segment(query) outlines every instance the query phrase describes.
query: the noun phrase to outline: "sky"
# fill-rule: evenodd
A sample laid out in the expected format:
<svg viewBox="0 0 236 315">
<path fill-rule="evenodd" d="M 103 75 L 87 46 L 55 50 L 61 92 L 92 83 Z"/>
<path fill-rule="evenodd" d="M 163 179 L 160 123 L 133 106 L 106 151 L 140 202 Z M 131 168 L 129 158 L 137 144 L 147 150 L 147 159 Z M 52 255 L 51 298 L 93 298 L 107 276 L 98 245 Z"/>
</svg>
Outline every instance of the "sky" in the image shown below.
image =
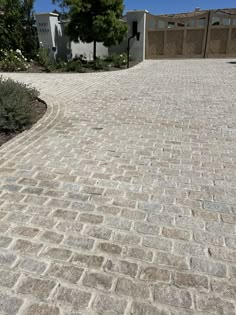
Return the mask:
<svg viewBox="0 0 236 315">
<path fill-rule="evenodd" d="M 236 8 L 236 0 L 160 0 L 162 1 L 154 0 L 125 0 L 125 10 L 147 10 L 151 13 L 156 14 L 179 13 L 180 12 L 189 12 L 193 11 L 196 7 L 200 7 L 202 9 L 207 9 L 230 8 Z M 36 0 L 35 11 L 38 12 L 48 12 L 56 9 L 56 6 L 51 4 L 51 0 Z"/>
</svg>

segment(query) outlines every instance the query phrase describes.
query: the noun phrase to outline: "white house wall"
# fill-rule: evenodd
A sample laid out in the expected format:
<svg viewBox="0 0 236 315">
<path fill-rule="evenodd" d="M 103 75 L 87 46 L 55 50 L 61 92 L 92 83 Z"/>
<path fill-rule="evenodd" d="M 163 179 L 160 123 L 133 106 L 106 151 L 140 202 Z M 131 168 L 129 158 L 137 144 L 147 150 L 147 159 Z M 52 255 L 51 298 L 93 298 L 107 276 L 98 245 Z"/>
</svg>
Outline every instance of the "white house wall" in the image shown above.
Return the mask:
<svg viewBox="0 0 236 315">
<path fill-rule="evenodd" d="M 147 11 L 129 11 L 124 19 L 128 24 L 129 30 L 127 37 L 122 41 L 122 43 L 116 46 L 113 46 L 109 48 L 109 53 L 112 54 L 117 53 L 119 54 L 127 51 L 128 43 L 128 38 L 133 35 L 132 34 L 132 28 L 133 22 L 137 22 L 138 24 L 138 32 L 140 32 L 140 40 L 138 41 L 134 38 L 130 40 L 130 53 L 131 57 L 137 60 L 143 61 L 145 58 L 145 47 L 146 37 L 145 39 L 146 31 L 146 17 Z"/>
<path fill-rule="evenodd" d="M 145 58 L 145 51 L 146 31 L 146 17 L 147 11 L 132 11 L 127 13 L 127 22 L 129 26 L 129 36 L 133 35 L 132 34 L 132 25 L 135 20 L 138 24 L 138 32 L 140 32 L 140 40 L 138 41 L 137 42 L 136 38 L 130 40 L 130 53 L 133 58 L 143 61 Z"/>
<path fill-rule="evenodd" d="M 82 55 L 86 56 L 87 60 L 93 60 L 93 43 L 89 43 L 89 44 L 81 42 L 79 43 L 71 42 L 71 46 L 72 58 L 77 57 L 78 57 L 81 55 Z M 97 43 L 97 56 L 102 57 L 108 56 L 108 48 L 106 47 L 101 43 Z"/>
<path fill-rule="evenodd" d="M 48 49 L 53 56 L 58 58 L 63 59 L 73 58 L 77 56 L 83 55 L 89 60 L 93 60 L 93 43 L 87 44 L 88 43 L 78 42 L 80 43 L 70 42 L 70 41 L 64 30 L 64 24 L 58 20 L 58 14 L 50 13 L 41 13 L 35 15 L 36 19 L 36 23 L 38 34 L 40 44 L 45 48 Z M 101 43 L 97 43 L 97 57 L 104 57 L 108 55 L 108 48 Z"/>
<path fill-rule="evenodd" d="M 48 14 L 41 15 L 40 13 L 40 15 L 36 15 L 36 23 L 38 34 L 39 43 L 41 44 L 42 43 L 45 48 L 52 48 L 53 46 L 53 41 L 51 29 L 50 21 L 49 17 L 51 16 Z"/>
</svg>

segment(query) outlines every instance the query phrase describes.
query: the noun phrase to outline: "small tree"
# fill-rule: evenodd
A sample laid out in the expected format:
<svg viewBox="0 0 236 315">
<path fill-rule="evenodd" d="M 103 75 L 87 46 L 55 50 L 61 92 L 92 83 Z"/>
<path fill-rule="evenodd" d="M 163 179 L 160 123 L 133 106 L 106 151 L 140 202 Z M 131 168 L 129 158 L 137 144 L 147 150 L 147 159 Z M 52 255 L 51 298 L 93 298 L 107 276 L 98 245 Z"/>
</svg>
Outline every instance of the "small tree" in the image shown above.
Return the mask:
<svg viewBox="0 0 236 315">
<path fill-rule="evenodd" d="M 52 3 L 58 6 L 61 10 L 61 15 L 63 15 L 61 16 L 66 15 L 67 1 L 68 0 L 52 0 Z"/>
<path fill-rule="evenodd" d="M 34 25 L 34 8 L 35 0 L 23 0 L 22 3 L 22 21 L 23 29 L 22 34 L 24 39 L 23 42 L 23 46 L 24 54 L 25 54 L 29 57 L 34 57 L 38 46 L 37 30 L 35 26 Z"/>
<path fill-rule="evenodd" d="M 5 49 L 22 49 L 23 40 L 22 35 L 22 26 L 21 19 L 22 15 L 21 10 L 21 1 L 19 0 L 7 0 L 3 1 L 3 0 L 0 2 L 0 6 L 2 11 L 0 19 L 0 48 Z"/>
<path fill-rule="evenodd" d="M 108 47 L 115 45 L 121 42 L 126 34 L 128 29 L 127 24 L 121 20 L 124 6 L 123 4 L 123 0 L 65 0 L 64 3 L 68 5 L 69 11 L 69 16 L 70 20 L 67 28 L 67 32 L 71 40 L 78 42 L 80 41 L 88 43 L 94 42 L 93 55 L 95 61 L 96 58 L 96 43 L 101 42 Z"/>
<path fill-rule="evenodd" d="M 28 56 L 33 56 L 38 46 L 37 35 L 37 31 L 34 25 L 34 14 L 33 7 L 36 0 L 0 0 L 0 49 L 12 50 L 21 49 Z"/>
</svg>

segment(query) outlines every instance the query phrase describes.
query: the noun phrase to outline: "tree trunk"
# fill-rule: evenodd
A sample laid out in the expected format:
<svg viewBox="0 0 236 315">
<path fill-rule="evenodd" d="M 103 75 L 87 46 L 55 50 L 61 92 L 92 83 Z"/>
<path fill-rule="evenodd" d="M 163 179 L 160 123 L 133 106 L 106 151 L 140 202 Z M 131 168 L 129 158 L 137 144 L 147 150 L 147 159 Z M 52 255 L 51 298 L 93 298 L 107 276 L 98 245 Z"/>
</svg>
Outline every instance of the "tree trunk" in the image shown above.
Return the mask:
<svg viewBox="0 0 236 315">
<path fill-rule="evenodd" d="M 97 56 L 96 55 L 97 45 L 95 44 L 97 44 L 95 40 L 94 42 L 93 45 L 94 43 L 93 50 L 93 56 L 94 62 L 96 60 Z"/>
</svg>

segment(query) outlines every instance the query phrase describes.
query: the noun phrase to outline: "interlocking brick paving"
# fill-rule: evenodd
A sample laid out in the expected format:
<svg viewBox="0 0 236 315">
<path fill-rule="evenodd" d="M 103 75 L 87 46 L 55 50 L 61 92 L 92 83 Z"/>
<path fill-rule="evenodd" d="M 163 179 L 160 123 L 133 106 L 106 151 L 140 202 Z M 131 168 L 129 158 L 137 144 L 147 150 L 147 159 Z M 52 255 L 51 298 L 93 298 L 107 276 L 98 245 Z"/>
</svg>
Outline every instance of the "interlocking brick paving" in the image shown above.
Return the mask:
<svg viewBox="0 0 236 315">
<path fill-rule="evenodd" d="M 47 114 L 32 130 L 25 132 L 0 148 L 0 314 L 87 315 L 208 315 L 236 315 L 236 77 L 236 67 L 227 60 L 181 60 L 147 61 L 127 71 L 87 74 L 8 74 L 12 78 L 31 84 L 41 91 L 41 96 L 48 104 Z"/>
</svg>

